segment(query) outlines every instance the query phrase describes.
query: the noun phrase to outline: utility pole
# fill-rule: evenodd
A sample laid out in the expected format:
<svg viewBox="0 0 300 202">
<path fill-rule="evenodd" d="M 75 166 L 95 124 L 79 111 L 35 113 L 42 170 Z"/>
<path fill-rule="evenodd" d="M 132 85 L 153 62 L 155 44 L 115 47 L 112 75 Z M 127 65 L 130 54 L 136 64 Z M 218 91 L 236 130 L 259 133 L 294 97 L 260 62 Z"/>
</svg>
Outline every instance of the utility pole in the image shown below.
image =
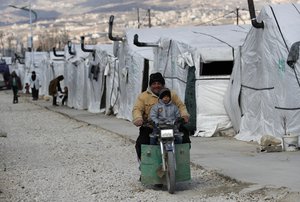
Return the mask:
<svg viewBox="0 0 300 202">
<path fill-rule="evenodd" d="M 151 28 L 151 16 L 150 9 L 148 9 L 148 16 L 149 28 Z"/>
<path fill-rule="evenodd" d="M 30 26 L 30 40 L 31 54 L 31 58 L 30 69 L 32 68 L 33 70 L 34 64 L 34 56 L 33 47 L 34 49 L 33 44 L 33 36 L 32 21 L 32 15 L 31 4 L 31 0 L 29 0 L 29 10 Z"/>
<path fill-rule="evenodd" d="M 139 8 L 137 8 L 137 16 L 138 24 L 138 28 L 140 28 L 140 21 L 139 12 Z"/>
<path fill-rule="evenodd" d="M 29 5 L 29 8 L 25 6 L 21 7 L 18 7 L 14 5 L 9 5 L 10 7 L 18 9 L 24 10 L 29 12 L 29 16 L 30 32 L 30 36 L 28 41 L 30 42 L 27 42 L 31 44 L 29 44 L 31 51 L 30 49 L 31 55 L 31 59 L 30 63 L 31 63 L 29 68 L 30 68 L 34 65 L 34 61 L 33 48 L 34 50 L 33 43 L 33 37 L 32 20 L 32 14 L 34 14 L 35 18 L 35 22 L 37 19 L 37 13 L 31 9 L 31 0 L 28 1 Z"/>
<path fill-rule="evenodd" d="M 237 13 L 236 18 L 236 22 L 238 26 L 239 24 L 239 7 L 237 7 L 236 10 L 236 15 Z"/>
</svg>

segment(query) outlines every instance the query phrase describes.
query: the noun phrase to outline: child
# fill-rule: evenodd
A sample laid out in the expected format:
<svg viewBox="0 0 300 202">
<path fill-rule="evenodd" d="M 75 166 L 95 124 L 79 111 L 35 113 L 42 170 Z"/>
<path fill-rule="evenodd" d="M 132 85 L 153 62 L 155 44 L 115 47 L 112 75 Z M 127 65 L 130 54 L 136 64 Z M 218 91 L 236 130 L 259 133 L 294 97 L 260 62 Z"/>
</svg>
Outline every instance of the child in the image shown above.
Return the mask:
<svg viewBox="0 0 300 202">
<path fill-rule="evenodd" d="M 30 87 L 28 83 L 25 84 L 26 94 L 30 94 L 29 89 Z"/>
<path fill-rule="evenodd" d="M 62 103 L 62 107 L 67 100 L 68 98 L 68 87 L 65 86 L 64 89 Z"/>
<path fill-rule="evenodd" d="M 154 122 L 155 126 L 160 123 L 165 123 L 174 124 L 176 120 L 180 117 L 180 113 L 178 107 L 174 104 L 172 103 L 170 90 L 168 88 L 164 88 L 160 91 L 159 95 L 159 99 L 158 103 L 153 106 L 150 111 L 150 119 Z M 150 137 L 150 144 L 156 144 L 156 138 L 154 134 L 157 133 L 157 130 L 154 126 L 152 137 Z M 179 138 L 181 138 L 176 136 L 175 137 L 177 143 L 181 143 L 182 142 Z"/>
</svg>

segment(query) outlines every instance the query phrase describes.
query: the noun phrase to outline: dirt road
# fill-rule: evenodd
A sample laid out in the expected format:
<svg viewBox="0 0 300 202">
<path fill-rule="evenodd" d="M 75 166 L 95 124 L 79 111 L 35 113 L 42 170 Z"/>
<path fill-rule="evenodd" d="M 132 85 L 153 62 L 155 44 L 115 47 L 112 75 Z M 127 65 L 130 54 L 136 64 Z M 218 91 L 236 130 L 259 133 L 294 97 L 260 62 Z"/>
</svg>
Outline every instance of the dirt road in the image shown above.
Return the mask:
<svg viewBox="0 0 300 202">
<path fill-rule="evenodd" d="M 83 202 L 100 201 L 230 201 L 296 201 L 297 196 L 288 193 L 284 188 L 280 189 L 265 188 L 253 190 L 246 189 L 249 185 L 229 180 L 215 173 L 192 165 L 192 180 L 188 182 L 178 183 L 175 195 L 170 195 L 165 188 L 161 190 L 151 186 L 144 186 L 138 181 L 139 172 L 135 154 L 134 145 L 126 139 L 85 123 L 76 121 L 69 118 L 28 102 L 26 98 L 21 96 L 19 104 L 12 104 L 12 96 L 10 92 L 0 90 L 0 112 L 1 116 L 0 131 L 3 137 L 0 137 L 0 201 L 68 201 L 72 202 L 77 201 Z"/>
</svg>

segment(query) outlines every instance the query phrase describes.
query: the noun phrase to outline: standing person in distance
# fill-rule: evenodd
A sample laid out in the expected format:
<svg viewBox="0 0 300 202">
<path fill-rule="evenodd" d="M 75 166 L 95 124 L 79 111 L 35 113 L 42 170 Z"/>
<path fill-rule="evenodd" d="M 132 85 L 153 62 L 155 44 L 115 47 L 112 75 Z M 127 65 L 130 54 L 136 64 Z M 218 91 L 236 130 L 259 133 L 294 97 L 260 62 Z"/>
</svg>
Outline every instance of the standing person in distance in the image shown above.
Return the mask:
<svg viewBox="0 0 300 202">
<path fill-rule="evenodd" d="M 13 104 L 18 103 L 18 91 L 21 90 L 22 90 L 22 86 L 20 78 L 18 77 L 15 71 L 14 70 L 11 74 L 9 81 L 11 87 L 13 92 Z"/>
<path fill-rule="evenodd" d="M 39 88 L 41 87 L 39 78 L 37 76 L 35 71 L 32 71 L 32 74 L 30 78 L 30 86 L 32 93 L 32 100 L 38 100 L 39 96 Z"/>
<path fill-rule="evenodd" d="M 157 72 L 150 75 L 149 85 L 148 89 L 140 94 L 136 100 L 135 104 L 132 111 L 133 120 L 133 124 L 139 128 L 139 135 L 136 141 L 136 145 L 135 146 L 137 155 L 139 160 L 141 159 L 141 144 L 150 144 L 150 135 L 153 130 L 150 126 L 149 128 L 148 120 L 150 115 L 150 111 L 153 105 L 157 104 L 159 97 L 159 93 L 165 86 L 165 81 L 161 73 Z M 187 110 L 185 105 L 176 93 L 172 91 L 171 94 L 171 99 L 178 108 L 181 116 L 186 124 L 189 120 L 189 114 Z M 183 131 L 184 134 L 182 143 L 190 143 L 189 135 L 188 131 Z"/>
<path fill-rule="evenodd" d="M 59 76 L 54 79 L 50 81 L 49 87 L 48 91 L 49 89 L 49 96 L 50 94 L 53 98 L 52 103 L 53 106 L 58 106 L 57 101 L 58 91 L 62 93 L 62 90 L 60 85 L 60 81 L 61 81 L 65 78 L 63 77 L 65 76 L 61 75 Z"/>
</svg>

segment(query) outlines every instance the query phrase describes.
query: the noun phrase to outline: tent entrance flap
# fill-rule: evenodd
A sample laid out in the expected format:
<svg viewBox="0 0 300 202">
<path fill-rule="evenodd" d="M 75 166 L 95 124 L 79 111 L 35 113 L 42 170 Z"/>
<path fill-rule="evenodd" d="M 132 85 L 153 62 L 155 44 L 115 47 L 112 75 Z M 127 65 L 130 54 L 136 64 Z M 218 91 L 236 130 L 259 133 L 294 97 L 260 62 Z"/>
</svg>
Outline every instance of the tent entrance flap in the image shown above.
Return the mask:
<svg viewBox="0 0 300 202">
<path fill-rule="evenodd" d="M 104 76 L 104 83 L 103 81 L 104 88 L 103 93 L 101 98 L 100 109 L 106 108 L 106 76 Z"/>
<path fill-rule="evenodd" d="M 149 60 L 145 59 L 144 60 L 144 66 L 143 73 L 142 88 L 142 92 L 146 91 L 148 87 L 149 75 Z"/>
</svg>

